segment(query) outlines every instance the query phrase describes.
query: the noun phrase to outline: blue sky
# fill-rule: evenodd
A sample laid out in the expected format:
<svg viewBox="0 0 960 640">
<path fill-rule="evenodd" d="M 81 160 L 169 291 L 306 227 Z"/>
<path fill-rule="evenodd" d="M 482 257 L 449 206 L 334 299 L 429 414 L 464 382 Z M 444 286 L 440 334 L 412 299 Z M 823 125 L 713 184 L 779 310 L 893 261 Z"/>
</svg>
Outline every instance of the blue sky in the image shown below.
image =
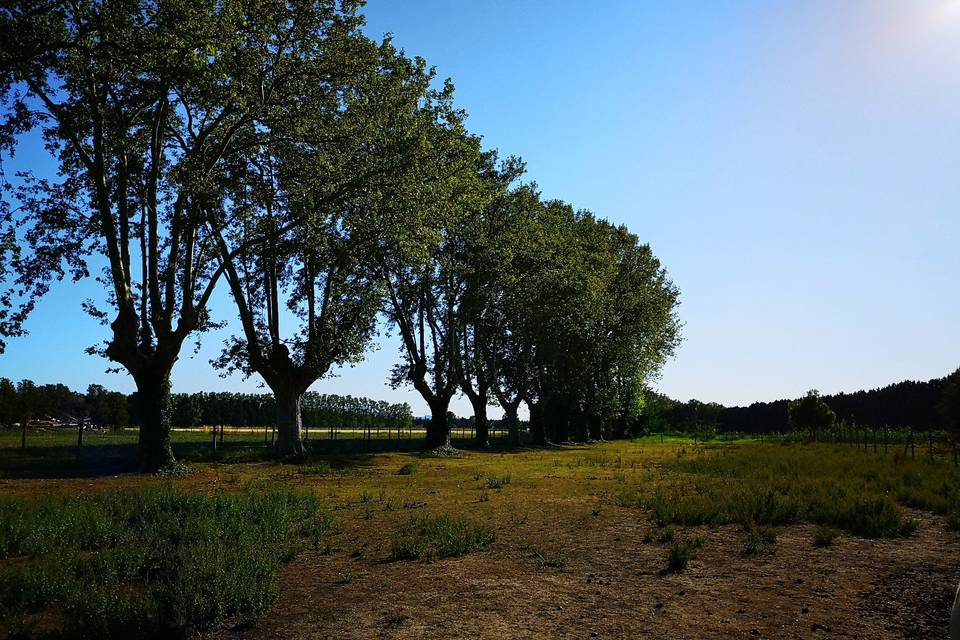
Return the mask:
<svg viewBox="0 0 960 640">
<path fill-rule="evenodd" d="M 628 226 L 653 247 L 681 289 L 685 342 L 656 385 L 674 397 L 737 403 L 796 396 L 812 386 L 829 393 L 943 375 L 960 365 L 960 250 L 960 0 L 832 0 L 715 2 L 610 0 L 593 3 L 522 0 L 476 2 L 371 0 L 366 10 L 370 35 L 390 33 L 410 55 L 421 55 L 457 85 L 458 103 L 470 112 L 469 126 L 491 147 L 522 156 L 546 197 L 563 199 Z M 80 390 L 92 381 L 131 390 L 127 376 L 104 374 L 107 363 L 85 356 L 82 349 L 106 334 L 78 309 L 83 298 L 100 296 L 96 283 L 58 286 L 31 317 L 29 337 L 12 341 L 0 361 L 0 376 L 66 383 Z M 317 390 L 409 401 L 420 414 L 426 406 L 412 390 L 392 391 L 383 383 L 396 356 L 396 342 L 384 338 L 364 363 L 316 385 Z M 220 379 L 207 363 L 218 351 L 222 334 L 207 334 L 197 356 L 185 352 L 174 373 L 175 390 L 256 389 L 256 380 Z M 45 170 L 41 148 L 31 138 L 15 163 Z M 220 295 L 214 306 L 218 318 L 233 319 L 230 301 Z M 469 415 L 469 404 L 459 400 L 454 410 Z"/>
</svg>

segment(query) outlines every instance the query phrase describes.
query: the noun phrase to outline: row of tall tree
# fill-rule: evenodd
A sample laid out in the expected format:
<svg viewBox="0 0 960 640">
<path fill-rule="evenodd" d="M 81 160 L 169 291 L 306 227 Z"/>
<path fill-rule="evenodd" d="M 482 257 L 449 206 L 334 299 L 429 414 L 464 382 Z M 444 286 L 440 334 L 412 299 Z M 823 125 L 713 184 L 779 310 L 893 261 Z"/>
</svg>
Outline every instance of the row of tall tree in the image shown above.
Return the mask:
<svg viewBox="0 0 960 640">
<path fill-rule="evenodd" d="M 137 386 L 141 465 L 149 471 L 175 464 L 169 440 L 174 404 L 169 379 L 185 342 L 215 325 L 207 306 L 217 285 L 228 288 L 242 330 L 228 341 L 215 366 L 262 377 L 275 399 L 279 454 L 300 454 L 304 392 L 333 367 L 362 359 L 382 316 L 403 345 L 391 382 L 414 387 L 430 407 L 427 447 L 450 446 L 449 402 L 463 392 L 473 404 L 478 446 L 487 445 L 486 406 L 501 404 L 518 442 L 517 407 L 528 404 L 534 441 L 595 438 L 624 429 L 639 411 L 643 387 L 678 344 L 677 291 L 648 246 L 629 231 L 557 200 L 544 200 L 533 183 L 522 184 L 523 163 L 487 150 L 466 128 L 450 82 L 439 83 L 425 61 L 362 34 L 361 3 L 349 0 L 80 0 L 68 3 L 27 0 L 0 8 L 0 97 L 7 115 L 0 125 L 0 154 L 13 155 L 24 133 L 39 128 L 59 169 L 56 181 L 25 173 L 5 183 L 0 217 L 0 337 L 21 335 L 25 317 L 56 279 L 97 276 L 107 291 L 106 306 L 84 305 L 109 328 L 105 342 L 92 349 L 130 373 Z"/>
</svg>

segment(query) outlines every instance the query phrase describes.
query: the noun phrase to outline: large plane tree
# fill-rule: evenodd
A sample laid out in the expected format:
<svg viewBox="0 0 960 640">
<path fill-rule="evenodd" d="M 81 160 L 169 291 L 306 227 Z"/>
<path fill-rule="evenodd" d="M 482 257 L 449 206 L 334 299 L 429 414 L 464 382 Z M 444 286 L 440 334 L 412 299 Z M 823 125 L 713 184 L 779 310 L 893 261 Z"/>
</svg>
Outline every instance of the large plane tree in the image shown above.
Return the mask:
<svg viewBox="0 0 960 640">
<path fill-rule="evenodd" d="M 55 2 L 28 0 L 0 7 L 0 96 L 6 115 L 0 127 L 0 144 L 5 155 L 12 154 L 22 133 L 39 128 L 58 170 L 56 180 L 25 175 L 6 187 L 6 212 L 16 225 L 26 251 L 14 260 L 15 283 L 5 296 L 11 307 L 0 323 L 5 334 L 20 332 L 25 314 L 53 281 L 68 276 L 78 279 L 100 272 L 108 308 L 87 308 L 110 326 L 107 341 L 95 350 L 125 369 L 135 380 L 141 420 L 139 457 L 143 469 L 154 470 L 176 464 L 170 446 L 170 375 L 188 336 L 211 326 L 207 304 L 226 263 L 218 260 L 218 246 L 208 224 L 213 184 L 239 148 L 243 131 L 256 126 L 278 103 L 289 100 L 305 82 L 318 80 L 300 75 L 314 67 L 307 63 L 357 27 L 356 3 L 327 0 L 134 0 Z"/>
<path fill-rule="evenodd" d="M 225 195 L 220 215 L 212 221 L 226 277 L 241 320 L 242 337 L 233 337 L 216 365 L 260 374 L 277 399 L 278 454 L 285 456 L 303 454 L 301 406 L 305 391 L 333 367 L 361 359 L 376 329 L 376 318 L 381 306 L 383 285 L 373 257 L 381 230 L 364 223 L 368 213 L 363 195 L 414 161 L 420 143 L 415 133 L 395 124 L 414 119 L 432 103 L 431 71 L 397 51 L 388 40 L 378 46 L 358 36 L 341 57 L 328 56 L 316 62 L 316 82 L 303 89 L 305 98 L 279 108 L 266 125 L 250 130 L 250 151 L 236 164 L 221 192 Z"/>
</svg>

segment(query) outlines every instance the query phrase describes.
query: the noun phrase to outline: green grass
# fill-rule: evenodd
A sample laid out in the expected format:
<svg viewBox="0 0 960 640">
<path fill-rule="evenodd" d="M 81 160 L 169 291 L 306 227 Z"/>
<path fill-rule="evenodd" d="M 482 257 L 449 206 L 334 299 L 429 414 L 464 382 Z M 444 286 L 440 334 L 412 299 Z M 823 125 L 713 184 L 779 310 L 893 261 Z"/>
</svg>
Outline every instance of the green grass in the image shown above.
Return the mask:
<svg viewBox="0 0 960 640">
<path fill-rule="evenodd" d="M 749 556 L 772 552 L 771 551 L 776 542 L 777 538 L 776 532 L 771 527 L 759 526 L 752 522 L 748 522 L 744 527 L 744 538 L 741 550 L 742 555 Z"/>
<path fill-rule="evenodd" d="M 35 636 L 37 623 L 45 629 L 53 622 L 52 638 L 133 638 L 180 637 L 227 619 L 250 621 L 267 608 L 277 595 L 279 568 L 309 541 L 316 546 L 332 522 L 318 511 L 318 501 L 311 495 L 288 491 L 246 492 L 213 497 L 183 492 L 168 486 L 143 488 L 138 491 L 114 491 L 81 498 L 53 497 L 0 500 L 0 558 L 7 560 L 0 571 L 0 617 L 9 635 Z"/>
<path fill-rule="evenodd" d="M 397 472 L 398 475 L 412 475 L 416 473 L 419 467 L 419 463 L 415 462 L 408 462 L 401 467 Z"/>
<path fill-rule="evenodd" d="M 696 558 L 698 545 L 693 542 L 684 541 L 682 542 L 672 542 L 668 556 L 667 571 L 677 573 L 683 571 L 688 565 L 690 561 Z"/>
<path fill-rule="evenodd" d="M 841 532 L 831 527 L 821 525 L 815 530 L 813 539 L 815 547 L 830 547 Z"/>
<path fill-rule="evenodd" d="M 615 498 L 622 505 L 636 504 L 650 508 L 657 524 L 709 525 L 752 522 L 764 526 L 776 526 L 807 522 L 835 527 L 852 534 L 872 538 L 908 537 L 916 530 L 916 523 L 904 514 L 901 504 L 945 514 L 960 500 L 960 476 L 951 466 L 917 460 L 894 464 L 892 457 L 864 454 L 841 446 L 829 445 L 784 446 L 755 444 L 718 447 L 696 456 L 681 455 L 665 467 L 672 472 L 652 489 L 622 493 Z"/>
<path fill-rule="evenodd" d="M 511 483 L 511 475 L 505 475 L 499 476 L 497 475 L 489 475 L 486 480 L 486 488 L 500 490 Z"/>
<path fill-rule="evenodd" d="M 411 519 L 403 530 L 395 536 L 392 543 L 391 556 L 393 560 L 425 559 L 429 560 L 463 555 L 484 549 L 491 545 L 495 539 L 494 529 L 489 525 L 473 522 L 448 515 L 427 515 Z"/>
</svg>

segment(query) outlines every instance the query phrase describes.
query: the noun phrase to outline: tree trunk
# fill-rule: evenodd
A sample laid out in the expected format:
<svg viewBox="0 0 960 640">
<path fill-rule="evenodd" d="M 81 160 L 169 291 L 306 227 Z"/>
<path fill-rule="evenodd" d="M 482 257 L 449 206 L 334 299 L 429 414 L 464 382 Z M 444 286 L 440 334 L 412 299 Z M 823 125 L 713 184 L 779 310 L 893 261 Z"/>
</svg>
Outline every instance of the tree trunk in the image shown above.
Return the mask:
<svg viewBox="0 0 960 640">
<path fill-rule="evenodd" d="M 530 425 L 531 443 L 536 446 L 547 445 L 543 401 L 535 403 L 528 402 L 530 418 Z"/>
<path fill-rule="evenodd" d="M 479 448 L 490 448 L 489 433 L 489 422 L 487 416 L 486 396 L 483 396 L 475 402 L 471 401 L 474 410 L 475 434 L 475 445 Z"/>
<path fill-rule="evenodd" d="M 141 470 L 152 473 L 163 470 L 176 468 L 177 462 L 171 449 L 171 423 L 172 405 L 170 375 L 170 367 L 159 371 L 143 373 L 134 377 L 136 383 L 139 402 L 140 425 L 139 436 L 139 462 Z"/>
<path fill-rule="evenodd" d="M 28 418 L 25 415 L 21 420 L 21 449 L 26 449 L 26 439 Z"/>
<path fill-rule="evenodd" d="M 574 417 L 572 421 L 574 424 L 574 432 L 577 442 L 589 442 L 591 438 L 589 431 L 588 417 L 586 411 L 579 408 L 575 408 L 573 413 Z"/>
<path fill-rule="evenodd" d="M 508 442 L 509 446 L 514 447 L 520 446 L 519 418 L 518 417 L 518 403 L 514 404 L 507 404 L 503 405 L 504 411 L 504 419 L 507 427 L 508 435 Z"/>
<path fill-rule="evenodd" d="M 547 412 L 550 422 L 550 426 L 554 435 L 554 442 L 560 444 L 568 442 L 570 438 L 569 429 L 569 414 L 567 410 L 566 401 L 556 399 L 549 404 L 549 411 Z"/>
<path fill-rule="evenodd" d="M 588 418 L 589 438 L 598 442 L 604 440 L 603 425 L 602 419 L 598 415 L 593 415 Z M 615 437 L 625 437 L 625 429 L 619 429 Z"/>
<path fill-rule="evenodd" d="M 452 448 L 450 428 L 447 415 L 448 411 L 449 401 L 438 400 L 430 404 L 431 410 L 431 418 L 430 422 L 427 426 L 425 448 L 429 450 L 440 448 Z"/>
<path fill-rule="evenodd" d="M 287 388 L 272 388 L 276 402 L 277 412 L 277 430 L 278 434 L 277 453 L 280 457 L 301 456 L 306 452 L 301 438 L 302 424 L 301 405 L 303 393 Z"/>
</svg>

